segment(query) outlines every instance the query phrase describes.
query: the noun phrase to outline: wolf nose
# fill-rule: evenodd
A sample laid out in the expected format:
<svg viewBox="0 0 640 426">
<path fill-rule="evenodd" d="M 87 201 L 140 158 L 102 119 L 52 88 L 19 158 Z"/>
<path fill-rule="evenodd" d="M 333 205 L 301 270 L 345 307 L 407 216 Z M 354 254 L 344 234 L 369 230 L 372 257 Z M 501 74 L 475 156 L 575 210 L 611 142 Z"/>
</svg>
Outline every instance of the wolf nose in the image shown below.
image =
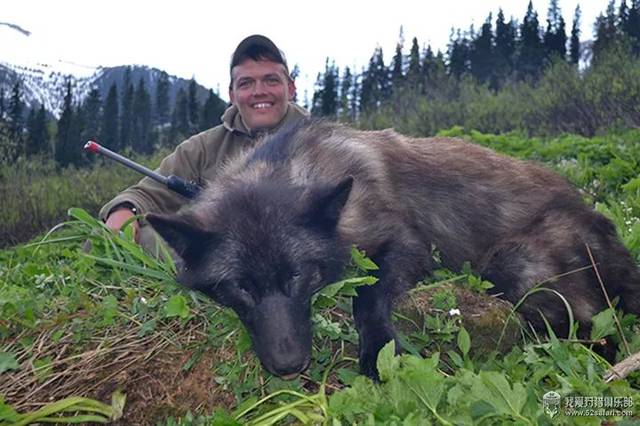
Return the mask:
<svg viewBox="0 0 640 426">
<path fill-rule="evenodd" d="M 287 381 L 295 379 L 299 374 L 300 373 L 295 373 L 291 374 L 279 376 L 281 379 Z"/>
<path fill-rule="evenodd" d="M 310 358 L 306 358 L 303 362 L 297 365 L 291 365 L 291 364 L 284 366 L 274 366 L 273 372 L 278 376 L 284 380 L 291 380 L 295 379 L 298 375 L 307 369 L 310 364 Z"/>
</svg>

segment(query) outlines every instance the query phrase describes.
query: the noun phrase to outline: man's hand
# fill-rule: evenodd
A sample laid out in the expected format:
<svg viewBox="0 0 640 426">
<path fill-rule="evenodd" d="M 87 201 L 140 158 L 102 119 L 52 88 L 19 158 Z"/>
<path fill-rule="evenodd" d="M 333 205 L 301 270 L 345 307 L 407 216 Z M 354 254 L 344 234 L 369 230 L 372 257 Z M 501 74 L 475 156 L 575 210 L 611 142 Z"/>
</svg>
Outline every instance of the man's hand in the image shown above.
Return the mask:
<svg viewBox="0 0 640 426">
<path fill-rule="evenodd" d="M 106 223 L 107 227 L 116 231 L 120 231 L 123 224 L 131 217 L 135 216 L 134 212 L 130 209 L 126 207 L 121 207 L 111 212 L 107 218 Z M 139 243 L 139 225 L 137 221 L 132 222 L 133 229 L 133 233 L 135 241 Z"/>
</svg>

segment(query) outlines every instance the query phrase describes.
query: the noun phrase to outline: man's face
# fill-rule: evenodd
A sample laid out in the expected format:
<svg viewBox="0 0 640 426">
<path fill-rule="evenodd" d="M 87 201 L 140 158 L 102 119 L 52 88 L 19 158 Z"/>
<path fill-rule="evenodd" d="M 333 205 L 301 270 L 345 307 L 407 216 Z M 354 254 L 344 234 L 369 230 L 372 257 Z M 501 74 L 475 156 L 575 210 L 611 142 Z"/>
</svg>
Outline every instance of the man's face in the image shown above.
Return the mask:
<svg viewBox="0 0 640 426">
<path fill-rule="evenodd" d="M 257 60 L 247 59 L 235 66 L 232 71 L 232 85 L 229 91 L 230 100 L 238 109 L 245 124 L 251 131 L 272 129 L 285 117 L 288 101 L 292 100 L 295 94 L 295 84 L 290 81 L 282 64 L 266 60 Z"/>
</svg>

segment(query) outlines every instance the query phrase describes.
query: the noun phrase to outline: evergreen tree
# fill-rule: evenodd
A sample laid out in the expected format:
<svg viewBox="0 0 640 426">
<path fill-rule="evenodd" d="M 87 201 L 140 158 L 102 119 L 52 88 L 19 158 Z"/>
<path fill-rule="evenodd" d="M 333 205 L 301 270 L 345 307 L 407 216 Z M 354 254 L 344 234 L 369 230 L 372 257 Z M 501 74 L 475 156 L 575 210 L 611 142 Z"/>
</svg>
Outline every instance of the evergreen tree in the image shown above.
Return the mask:
<svg viewBox="0 0 640 426">
<path fill-rule="evenodd" d="M 623 30 L 625 34 L 629 39 L 632 52 L 635 56 L 640 56 L 640 0 L 633 0 L 630 8 L 629 8 L 626 26 Z"/>
<path fill-rule="evenodd" d="M 383 51 L 381 47 L 377 47 L 375 55 L 374 66 L 375 85 L 377 88 L 378 97 L 377 98 L 377 104 L 379 105 L 390 98 L 392 89 L 390 75 L 389 71 L 385 64 L 384 59 Z"/>
<path fill-rule="evenodd" d="M 459 79 L 470 70 L 470 43 L 466 34 L 463 34 L 459 29 L 454 33 L 453 29 L 450 38 L 450 42 L 448 47 L 449 67 L 449 74 Z"/>
<path fill-rule="evenodd" d="M 5 101 L 5 91 L 4 87 L 0 87 L 0 122 L 2 122 L 5 118 L 5 108 L 6 110 Z"/>
<path fill-rule="evenodd" d="M 291 79 L 295 82 L 299 76 L 300 74 L 300 70 L 299 65 L 295 64 L 290 74 Z M 297 92 L 296 90 L 292 99 L 292 102 L 297 102 L 298 98 Z"/>
<path fill-rule="evenodd" d="M 73 105 L 72 96 L 72 87 L 69 79 L 66 84 L 66 93 L 64 99 L 63 110 L 60 118 L 58 121 L 58 131 L 55 149 L 55 159 L 58 164 L 63 167 L 70 165 L 79 165 L 81 156 L 81 141 L 74 138 L 77 132 L 78 127 L 75 116 L 76 112 Z"/>
<path fill-rule="evenodd" d="M 38 153 L 42 153 L 48 156 L 51 152 L 51 145 L 50 141 L 49 128 L 47 125 L 47 111 L 44 107 L 44 104 L 41 104 L 36 117 L 36 144 Z"/>
<path fill-rule="evenodd" d="M 322 97 L 322 116 L 335 118 L 337 116 L 338 106 L 339 70 L 336 66 L 333 60 L 330 66 L 327 59 L 325 70 Z"/>
<path fill-rule="evenodd" d="M 82 115 L 84 119 L 84 125 L 81 140 L 85 141 L 89 140 L 93 140 L 101 136 L 100 128 L 102 123 L 102 102 L 98 88 L 92 88 L 82 106 Z"/>
<path fill-rule="evenodd" d="M 134 92 L 134 87 L 131 81 L 131 71 L 130 67 L 126 67 L 121 97 L 120 118 L 120 130 L 119 134 L 120 138 L 120 145 L 121 149 L 133 146 L 132 145 L 133 108 Z"/>
<path fill-rule="evenodd" d="M 507 78 L 513 74 L 515 63 L 517 28 L 516 22 L 512 19 L 507 23 L 504 16 L 502 9 L 500 9 L 496 21 L 495 50 L 495 60 L 493 72 L 496 77 L 496 82 L 498 86 L 503 85 Z"/>
<path fill-rule="evenodd" d="M 73 164 L 77 166 L 82 166 L 83 160 L 92 162 L 95 158 L 95 156 L 87 156 L 82 149 L 82 148 L 86 142 L 82 137 L 86 124 L 86 120 L 82 106 L 78 103 L 74 109 L 73 118 L 71 122 L 71 129 L 69 141 L 69 147 L 74 159 Z"/>
<path fill-rule="evenodd" d="M 579 4 L 578 4 L 575 9 L 571 32 L 570 43 L 570 63 L 571 63 L 577 66 L 580 60 L 580 26 L 581 12 Z"/>
<path fill-rule="evenodd" d="M 355 122 L 358 117 L 359 99 L 358 97 L 360 92 L 360 88 L 358 76 L 355 72 L 352 76 L 352 81 L 350 91 L 350 108 L 349 106 L 350 114 L 350 118 L 351 122 Z"/>
<path fill-rule="evenodd" d="M 359 106 L 359 111 L 362 112 L 368 113 L 376 110 L 377 106 L 377 96 L 378 96 L 375 85 L 375 62 L 374 64 L 375 55 L 370 58 L 368 69 L 362 71 L 362 78 L 360 86 L 360 90 L 358 98 L 360 99 Z"/>
<path fill-rule="evenodd" d="M 417 39 L 415 36 L 412 40 L 412 44 L 409 56 L 409 61 L 407 73 L 407 80 L 411 88 L 417 89 L 419 85 L 421 72 L 420 53 Z"/>
<path fill-rule="evenodd" d="M 339 80 L 339 71 L 335 64 L 335 62 L 329 63 L 329 58 L 326 58 L 325 65 L 325 69 L 324 73 L 320 73 L 316 84 L 317 88 L 314 97 L 312 112 L 317 115 L 325 117 L 330 117 L 335 118 L 337 115 L 339 102 L 338 98 Z"/>
<path fill-rule="evenodd" d="M 517 67 L 518 75 L 522 78 L 530 77 L 535 79 L 541 74 L 543 63 L 543 53 L 544 53 L 542 41 L 540 37 L 540 29 L 537 12 L 533 8 L 532 2 L 530 1 L 523 21 L 520 27 L 520 37 L 518 41 L 518 58 Z"/>
<path fill-rule="evenodd" d="M 447 72 L 444 53 L 438 50 L 434 57 L 432 66 L 429 74 L 429 78 L 427 82 L 428 87 L 425 91 L 426 95 L 434 97 L 439 96 L 442 98 L 449 98 L 450 96 L 447 90 L 450 85 L 450 78 Z"/>
<path fill-rule="evenodd" d="M 27 157 L 33 156 L 33 152 L 34 146 L 32 138 L 32 134 L 34 134 L 35 123 L 36 117 L 37 112 L 35 108 L 31 108 L 29 111 L 26 122 L 27 137 L 25 142 L 23 151 Z"/>
<path fill-rule="evenodd" d="M 103 107 L 102 122 L 100 129 L 100 143 L 110 149 L 117 151 L 122 148 L 119 137 L 118 126 L 119 111 L 118 92 L 116 83 L 114 82 L 110 88 Z"/>
<path fill-rule="evenodd" d="M 403 29 L 401 26 L 400 31 L 399 40 L 396 45 L 395 54 L 392 60 L 392 63 L 390 71 L 390 77 L 391 91 L 398 91 L 403 84 L 404 80 L 404 58 L 402 52 L 403 47 L 404 43 L 404 38 Z"/>
<path fill-rule="evenodd" d="M 143 78 L 141 76 L 134 92 L 132 129 L 133 131 L 133 147 L 135 151 L 146 154 L 150 153 L 153 149 L 153 142 L 151 137 L 152 131 L 152 125 L 151 98 L 145 86 Z"/>
<path fill-rule="evenodd" d="M 314 92 L 311 103 L 311 107 L 310 112 L 314 115 L 321 115 L 322 105 L 322 94 L 324 90 L 324 74 L 319 72 L 316 77 L 316 80 L 314 86 Z"/>
<path fill-rule="evenodd" d="M 618 41 L 618 30 L 616 26 L 615 0 L 610 0 L 606 10 L 606 15 L 600 14 L 596 20 L 595 26 L 595 38 L 593 42 L 593 61 L 597 62 L 602 54 L 607 50 L 613 47 Z"/>
<path fill-rule="evenodd" d="M 360 95 L 360 110 L 366 112 L 377 111 L 380 105 L 390 97 L 390 80 L 388 71 L 385 65 L 382 48 L 379 45 L 370 59 L 368 68 L 363 74 Z"/>
<path fill-rule="evenodd" d="M 199 127 L 200 132 L 215 126 L 219 125 L 226 106 L 224 102 L 210 89 L 208 93 L 208 96 L 203 106 L 201 116 L 200 114 L 201 119 Z"/>
<path fill-rule="evenodd" d="M 200 104 L 197 98 L 197 85 L 196 80 L 192 78 L 189 83 L 188 90 L 188 117 L 189 129 L 188 134 L 194 133 L 198 126 L 200 121 L 199 112 L 201 108 Z"/>
<path fill-rule="evenodd" d="M 185 137 L 190 134 L 188 104 L 187 95 L 182 87 L 180 88 L 177 94 L 172 116 L 171 135 L 170 139 L 174 140 L 178 137 Z"/>
<path fill-rule="evenodd" d="M 564 60 L 566 59 L 566 46 L 567 38 L 565 28 L 565 23 L 557 0 L 550 0 L 547 16 L 547 26 L 543 38 L 543 44 L 545 52 L 545 58 L 548 60 L 558 57 Z"/>
<path fill-rule="evenodd" d="M 346 66 L 340 83 L 339 97 L 340 95 L 339 108 L 339 114 L 342 120 L 351 120 L 352 115 L 352 111 L 350 110 L 351 104 L 350 99 L 353 82 L 353 77 L 350 68 Z"/>
<path fill-rule="evenodd" d="M 430 45 L 428 45 L 423 54 L 423 58 L 421 68 L 421 93 L 424 94 L 426 93 L 426 88 L 429 83 L 431 75 L 435 67 L 435 57 L 433 53 L 432 49 Z"/>
<path fill-rule="evenodd" d="M 620 5 L 618 10 L 617 23 L 617 28 L 620 33 L 626 35 L 627 33 L 629 22 L 629 9 L 626 3 L 626 0 L 621 0 Z"/>
<path fill-rule="evenodd" d="M 13 140 L 18 151 L 20 151 L 15 154 L 19 155 L 24 152 L 20 149 L 23 144 L 24 118 L 23 119 L 24 109 L 24 105 L 22 99 L 22 94 L 21 81 L 17 79 L 12 89 L 11 97 L 9 103 L 8 115 L 9 123 L 9 131 L 10 135 Z"/>
<path fill-rule="evenodd" d="M 28 158 L 39 154 L 49 155 L 49 132 L 47 128 L 47 113 L 43 104 L 38 108 L 32 108 L 29 112 L 29 116 L 27 119 L 27 124 L 28 142 L 25 147 L 25 153 Z"/>
<path fill-rule="evenodd" d="M 489 81 L 492 75 L 494 60 L 493 35 L 492 30 L 492 15 L 490 14 L 482 26 L 479 34 L 471 42 L 470 57 L 469 55 L 471 74 L 481 83 L 485 83 Z"/>
<path fill-rule="evenodd" d="M 170 97 L 169 93 L 170 87 L 169 75 L 163 71 L 159 75 L 156 84 L 154 111 L 154 116 L 155 124 L 163 125 L 169 122 L 170 118 Z"/>
</svg>

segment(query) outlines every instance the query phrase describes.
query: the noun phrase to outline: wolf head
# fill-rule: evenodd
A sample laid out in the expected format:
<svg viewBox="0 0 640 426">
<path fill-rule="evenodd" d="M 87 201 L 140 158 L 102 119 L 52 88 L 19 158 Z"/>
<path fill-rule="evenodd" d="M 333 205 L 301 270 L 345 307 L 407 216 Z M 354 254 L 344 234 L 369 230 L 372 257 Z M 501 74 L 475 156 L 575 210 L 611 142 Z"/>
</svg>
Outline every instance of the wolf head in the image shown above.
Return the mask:
<svg viewBox="0 0 640 426">
<path fill-rule="evenodd" d="M 348 178 L 335 185 L 321 185 L 306 188 L 280 182 L 238 183 L 229 188 L 224 188 L 223 193 L 213 201 L 207 201 L 206 195 L 187 212 L 171 215 L 147 214 L 146 219 L 183 260 L 177 280 L 187 287 L 201 291 L 223 305 L 233 309 L 246 327 L 252 339 L 254 349 L 265 368 L 272 373 L 282 377 L 293 376 L 306 369 L 310 361 L 312 335 L 310 314 L 312 294 L 339 278 L 348 255 L 348 245 L 340 239 L 337 227 L 341 213 L 350 193 L 353 180 Z"/>
</svg>

